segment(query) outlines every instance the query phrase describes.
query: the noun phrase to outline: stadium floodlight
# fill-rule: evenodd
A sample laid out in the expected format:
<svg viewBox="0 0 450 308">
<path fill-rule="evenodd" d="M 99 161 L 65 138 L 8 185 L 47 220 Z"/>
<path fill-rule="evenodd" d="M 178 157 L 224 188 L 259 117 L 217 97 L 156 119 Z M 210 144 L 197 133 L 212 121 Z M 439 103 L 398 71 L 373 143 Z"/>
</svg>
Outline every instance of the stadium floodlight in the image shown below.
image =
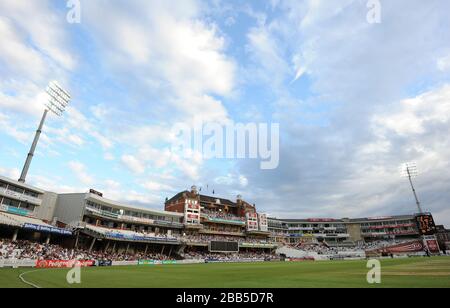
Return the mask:
<svg viewBox="0 0 450 308">
<path fill-rule="evenodd" d="M 47 103 L 46 102 L 46 107 L 57 116 L 62 116 L 63 113 L 68 105 L 70 101 L 71 97 L 65 90 L 60 87 L 56 81 L 51 81 L 46 90 L 47 94 L 49 95 L 49 99 Z"/>
<path fill-rule="evenodd" d="M 61 117 L 69 103 L 71 99 L 71 97 L 68 92 L 63 89 L 56 81 L 51 81 L 47 87 L 46 92 L 48 95 L 48 100 L 45 106 L 46 106 L 38 128 L 37 130 L 31 147 L 26 160 L 20 177 L 19 182 L 25 183 L 26 177 L 38 142 L 47 116 L 49 111 L 57 116 Z"/>
<path fill-rule="evenodd" d="M 420 202 L 417 195 L 415 188 L 413 184 L 412 178 L 414 178 L 418 176 L 417 164 L 414 162 L 410 162 L 402 165 L 401 170 L 402 176 L 408 178 L 415 198 L 418 209 L 420 214 L 423 213 Z"/>
</svg>

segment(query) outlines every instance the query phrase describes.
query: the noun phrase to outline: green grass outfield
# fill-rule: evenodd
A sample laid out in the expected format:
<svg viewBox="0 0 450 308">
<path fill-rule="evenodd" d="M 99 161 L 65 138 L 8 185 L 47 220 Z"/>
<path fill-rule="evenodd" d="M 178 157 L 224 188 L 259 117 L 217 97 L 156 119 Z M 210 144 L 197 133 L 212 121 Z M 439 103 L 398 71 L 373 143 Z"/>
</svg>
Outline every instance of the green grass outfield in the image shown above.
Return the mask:
<svg viewBox="0 0 450 308">
<path fill-rule="evenodd" d="M 436 257 L 432 258 L 390 259 L 382 260 L 382 283 L 378 285 L 369 285 L 366 280 L 367 270 L 365 261 L 287 262 L 264 263 L 214 264 L 180 265 L 147 266 L 96 268 L 83 268 L 81 274 L 81 285 L 69 285 L 66 281 L 66 275 L 69 269 L 0 269 L 0 287 L 30 287 L 19 280 L 19 275 L 25 273 L 22 278 L 43 288 L 70 287 L 92 288 L 101 287 L 113 288 L 117 287 L 150 288 L 158 287 L 181 288 L 277 288 L 326 287 L 403 287 L 423 288 L 430 287 L 450 288 L 450 257 Z"/>
</svg>

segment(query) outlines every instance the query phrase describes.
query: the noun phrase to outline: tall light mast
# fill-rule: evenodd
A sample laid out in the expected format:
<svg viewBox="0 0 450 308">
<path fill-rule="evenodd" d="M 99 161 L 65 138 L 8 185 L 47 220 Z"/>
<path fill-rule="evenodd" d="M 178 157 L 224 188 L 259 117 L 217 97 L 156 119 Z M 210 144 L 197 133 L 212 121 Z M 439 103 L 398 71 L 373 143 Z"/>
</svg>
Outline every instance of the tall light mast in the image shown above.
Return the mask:
<svg viewBox="0 0 450 308">
<path fill-rule="evenodd" d="M 37 130 L 32 144 L 26 160 L 20 177 L 19 182 L 25 183 L 27 174 L 31 164 L 43 127 L 49 111 L 57 116 L 61 117 L 63 114 L 71 99 L 70 94 L 60 87 L 56 81 L 51 81 L 46 90 L 48 96 L 48 100 L 44 112 Z"/>
</svg>

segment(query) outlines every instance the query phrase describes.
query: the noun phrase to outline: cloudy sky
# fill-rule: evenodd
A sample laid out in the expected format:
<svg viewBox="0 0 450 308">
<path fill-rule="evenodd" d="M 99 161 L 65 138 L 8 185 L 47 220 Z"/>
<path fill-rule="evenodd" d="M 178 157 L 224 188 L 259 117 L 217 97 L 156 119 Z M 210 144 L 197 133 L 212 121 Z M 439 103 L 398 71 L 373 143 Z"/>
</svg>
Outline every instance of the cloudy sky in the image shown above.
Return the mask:
<svg viewBox="0 0 450 308">
<path fill-rule="evenodd" d="M 46 100 L 43 91 L 50 80 L 56 80 L 71 92 L 73 99 L 63 118 L 49 117 L 28 177 L 28 183 L 57 192 L 82 192 L 92 188 L 102 191 L 108 198 L 161 209 L 165 198 L 194 184 L 233 200 L 238 193 L 262 211 L 278 217 L 356 217 L 414 213 L 415 203 L 406 179 L 400 177 L 401 162 L 416 161 L 420 172 L 416 185 L 424 208 L 433 212 L 438 222 L 450 225 L 450 13 L 450 2 L 446 0 L 381 0 L 381 23 L 368 23 L 368 0 L 277 0 L 231 1 L 81 0 L 81 23 L 68 23 L 66 1 L 32 1 L 0 0 L 0 174 L 17 179 Z M 258 159 L 206 160 L 196 154 L 180 156 L 169 151 L 170 129 L 176 122 L 193 123 L 198 120 L 270 123 L 279 123 L 281 133 L 280 164 L 276 170 L 260 170 Z"/>
</svg>

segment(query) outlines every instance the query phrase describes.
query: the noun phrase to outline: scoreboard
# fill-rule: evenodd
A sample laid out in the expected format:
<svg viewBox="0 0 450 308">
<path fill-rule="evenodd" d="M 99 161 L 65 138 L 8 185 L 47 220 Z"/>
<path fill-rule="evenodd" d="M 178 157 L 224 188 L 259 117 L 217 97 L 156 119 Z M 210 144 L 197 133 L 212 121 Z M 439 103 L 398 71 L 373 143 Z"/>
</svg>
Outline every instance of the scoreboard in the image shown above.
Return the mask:
<svg viewBox="0 0 450 308">
<path fill-rule="evenodd" d="M 436 227 L 433 217 L 431 214 L 421 214 L 416 216 L 416 219 L 417 227 L 419 231 L 420 235 L 424 236 L 435 235 L 437 230 Z"/>
<path fill-rule="evenodd" d="M 268 222 L 267 215 L 265 214 L 258 214 L 259 230 L 260 231 L 264 232 L 268 232 Z"/>
<path fill-rule="evenodd" d="M 239 243 L 237 242 L 214 241 L 211 241 L 209 245 L 209 251 L 212 252 L 239 252 Z"/>
<path fill-rule="evenodd" d="M 247 213 L 246 216 L 247 220 L 246 225 L 247 227 L 247 231 L 258 231 L 258 214 L 256 213 Z"/>
</svg>

